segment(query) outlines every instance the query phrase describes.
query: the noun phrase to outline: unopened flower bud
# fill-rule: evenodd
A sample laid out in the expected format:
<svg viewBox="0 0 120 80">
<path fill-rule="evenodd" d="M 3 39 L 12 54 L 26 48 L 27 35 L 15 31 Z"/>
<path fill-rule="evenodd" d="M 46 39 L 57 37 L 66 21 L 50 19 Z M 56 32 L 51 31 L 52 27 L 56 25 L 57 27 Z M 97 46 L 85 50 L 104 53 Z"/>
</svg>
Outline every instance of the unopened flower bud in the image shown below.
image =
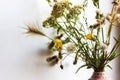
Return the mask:
<svg viewBox="0 0 120 80">
<path fill-rule="evenodd" d="M 61 63 L 60 67 L 62 70 L 64 68 L 62 64 Z"/>
<path fill-rule="evenodd" d="M 73 63 L 73 65 L 76 65 L 77 63 L 77 59 L 75 59 Z"/>
<path fill-rule="evenodd" d="M 109 13 L 106 17 L 106 18 L 110 23 L 112 19 L 112 15 L 110 14 Z"/>
<path fill-rule="evenodd" d="M 97 15 L 98 14 L 102 14 L 102 13 L 100 10 L 96 10 Z"/>
</svg>

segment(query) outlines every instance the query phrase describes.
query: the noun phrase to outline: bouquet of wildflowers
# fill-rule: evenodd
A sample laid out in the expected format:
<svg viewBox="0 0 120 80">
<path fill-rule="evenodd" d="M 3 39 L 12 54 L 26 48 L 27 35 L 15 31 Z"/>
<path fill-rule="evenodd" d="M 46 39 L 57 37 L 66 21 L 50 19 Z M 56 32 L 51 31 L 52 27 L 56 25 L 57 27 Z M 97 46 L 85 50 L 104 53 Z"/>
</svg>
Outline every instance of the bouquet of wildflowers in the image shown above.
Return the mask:
<svg viewBox="0 0 120 80">
<path fill-rule="evenodd" d="M 83 65 L 79 67 L 77 71 L 81 68 L 86 66 L 87 68 L 91 68 L 96 72 L 103 72 L 105 67 L 109 67 L 111 68 L 109 64 L 108 63 L 118 56 L 120 55 L 117 50 L 120 44 L 120 33 L 117 37 L 111 36 L 112 28 L 117 24 L 115 23 L 120 21 L 120 15 L 117 14 L 117 12 L 119 5 L 120 1 L 116 0 L 113 2 L 112 1 L 113 7 L 112 12 L 107 15 L 105 15 L 100 11 L 99 10 L 99 0 L 90 0 L 93 2 L 93 6 L 96 7 L 96 11 L 95 13 L 96 15 L 94 19 L 97 21 L 93 24 L 88 24 L 88 17 L 85 16 L 86 12 L 86 8 L 88 5 L 88 0 L 84 0 L 82 4 L 77 5 L 73 5 L 72 3 L 67 0 L 58 1 L 54 0 L 55 1 L 49 0 L 47 0 L 47 1 L 52 9 L 50 16 L 45 20 L 43 22 L 43 27 L 46 28 L 50 29 L 51 28 L 55 30 L 57 35 L 53 38 L 52 38 L 40 30 L 39 26 L 29 25 L 31 24 L 25 25 L 28 27 L 27 30 L 27 34 L 31 34 L 32 33 L 36 35 L 40 35 L 46 37 L 51 40 L 50 44 L 48 45 L 48 49 L 53 52 L 57 51 L 56 52 L 56 54 L 54 54 L 46 59 L 48 63 L 52 66 L 58 63 L 60 63 L 60 68 L 63 69 L 64 64 L 63 66 L 62 62 L 66 57 L 71 55 L 72 53 L 74 59 L 73 63 L 74 65 L 77 64 L 78 60 L 80 60 L 84 61 L 84 64 Z M 115 41 L 114 45 L 113 46 L 109 45 L 111 44 L 111 39 L 112 37 Z M 108 46 L 112 47 L 111 50 L 108 51 Z M 104 26 L 106 23 L 108 26 L 109 27 Z M 107 34 L 104 33 L 108 32 L 107 33 Z"/>
</svg>

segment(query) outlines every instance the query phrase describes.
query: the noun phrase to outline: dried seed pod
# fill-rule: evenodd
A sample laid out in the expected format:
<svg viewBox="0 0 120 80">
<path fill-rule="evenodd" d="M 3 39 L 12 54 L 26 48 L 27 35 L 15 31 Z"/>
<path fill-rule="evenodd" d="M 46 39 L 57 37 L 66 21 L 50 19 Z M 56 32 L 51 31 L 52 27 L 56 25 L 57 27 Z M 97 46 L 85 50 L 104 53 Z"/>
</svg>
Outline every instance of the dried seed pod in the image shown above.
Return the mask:
<svg viewBox="0 0 120 80">
<path fill-rule="evenodd" d="M 53 57 L 49 57 L 45 60 L 48 62 L 50 62 L 57 58 L 57 56 L 51 56 Z"/>
<path fill-rule="evenodd" d="M 92 25 L 90 25 L 89 27 L 90 29 L 94 29 L 97 28 Z"/>
<path fill-rule="evenodd" d="M 60 38 L 64 35 L 62 34 L 56 37 L 58 39 L 62 39 Z"/>
<path fill-rule="evenodd" d="M 60 59 L 56 58 L 55 59 L 51 61 L 49 65 L 52 66 L 53 66 L 59 62 L 59 60 Z"/>
<path fill-rule="evenodd" d="M 100 21 L 99 21 L 95 24 L 94 25 L 90 25 L 90 27 L 88 28 L 95 29 L 99 27 L 106 22 L 104 21 L 106 20 L 102 20 Z"/>
<path fill-rule="evenodd" d="M 76 65 L 77 64 L 77 60 L 74 60 L 73 65 Z"/>
<path fill-rule="evenodd" d="M 62 69 L 65 67 L 61 64 L 60 67 Z"/>
<path fill-rule="evenodd" d="M 114 1 L 111 3 L 118 6 L 120 3 L 119 1 Z"/>
<path fill-rule="evenodd" d="M 57 2 L 57 0 L 54 0 L 54 2 Z"/>
<path fill-rule="evenodd" d="M 53 40 L 48 46 L 48 49 L 52 49 L 53 48 L 55 44 Z"/>
<path fill-rule="evenodd" d="M 59 59 L 62 59 L 62 55 L 60 51 L 58 55 Z"/>
<path fill-rule="evenodd" d="M 78 55 L 76 53 L 75 59 L 73 63 L 73 65 L 76 65 L 77 63 L 78 58 L 77 57 Z"/>
</svg>

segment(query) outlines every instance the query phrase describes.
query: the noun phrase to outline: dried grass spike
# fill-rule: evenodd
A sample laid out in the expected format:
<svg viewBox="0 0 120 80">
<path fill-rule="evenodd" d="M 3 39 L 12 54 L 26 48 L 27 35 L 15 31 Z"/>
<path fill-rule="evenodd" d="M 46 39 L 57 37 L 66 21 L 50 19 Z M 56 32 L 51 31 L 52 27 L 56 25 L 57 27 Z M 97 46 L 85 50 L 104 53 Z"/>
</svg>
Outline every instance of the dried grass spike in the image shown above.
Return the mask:
<svg viewBox="0 0 120 80">
<path fill-rule="evenodd" d="M 46 35 L 41 31 L 39 29 L 36 25 L 32 24 L 26 24 L 27 28 L 27 30 L 26 34 L 32 34 L 44 36 Z"/>
</svg>

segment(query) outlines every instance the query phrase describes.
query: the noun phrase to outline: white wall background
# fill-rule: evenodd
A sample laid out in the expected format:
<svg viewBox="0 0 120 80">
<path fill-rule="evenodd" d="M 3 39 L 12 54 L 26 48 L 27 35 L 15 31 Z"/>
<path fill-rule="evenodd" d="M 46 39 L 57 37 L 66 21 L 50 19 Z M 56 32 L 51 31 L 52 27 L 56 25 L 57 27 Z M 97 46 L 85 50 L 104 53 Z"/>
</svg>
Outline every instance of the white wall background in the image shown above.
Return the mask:
<svg viewBox="0 0 120 80">
<path fill-rule="evenodd" d="M 40 23 L 47 17 L 48 17 L 50 9 L 48 5 L 45 1 L 46 0 L 0 0 L 0 80 L 88 80 L 92 73 L 92 70 L 86 70 L 85 68 L 81 69 L 78 74 L 75 74 L 75 70 L 77 69 L 79 65 L 77 66 L 73 66 L 72 63 L 72 59 L 66 61 L 64 70 L 61 70 L 58 65 L 54 67 L 48 67 L 47 64 L 42 63 L 40 62 L 44 61 L 39 55 L 37 52 L 39 49 L 45 47 L 47 40 L 45 39 L 34 37 L 27 37 L 21 33 L 25 32 L 25 30 L 21 27 L 24 27 L 24 23 L 31 22 L 38 20 L 40 21 Z M 101 8 L 105 11 L 105 13 L 109 12 L 111 9 L 110 0 L 101 0 L 101 3 L 104 4 Z M 107 69 L 106 71 L 113 80 L 116 80 L 115 67 L 115 60 L 110 63 L 113 67 L 113 70 Z M 87 10 L 89 11 L 88 12 L 92 10 L 91 8 Z M 72 0 L 75 1 L 76 1 L 76 4 L 78 0 Z M 89 17 L 91 17 L 90 14 Z M 81 61 L 80 64 L 82 63 Z"/>
</svg>

